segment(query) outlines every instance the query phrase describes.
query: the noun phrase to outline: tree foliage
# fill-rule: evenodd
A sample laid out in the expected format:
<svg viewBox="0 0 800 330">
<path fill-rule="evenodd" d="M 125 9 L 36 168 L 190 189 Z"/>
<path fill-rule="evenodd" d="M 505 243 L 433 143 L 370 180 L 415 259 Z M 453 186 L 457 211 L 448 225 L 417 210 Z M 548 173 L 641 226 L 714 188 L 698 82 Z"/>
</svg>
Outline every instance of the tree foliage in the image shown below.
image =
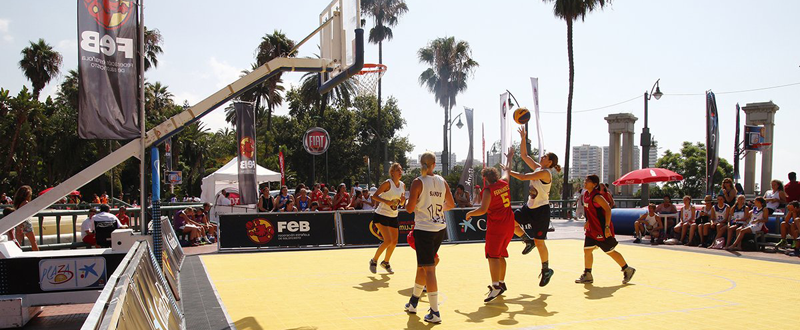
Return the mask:
<svg viewBox="0 0 800 330">
<path fill-rule="evenodd" d="M 668 169 L 680 174 L 685 178 L 681 181 L 665 183 L 663 186 L 656 188 L 651 192 L 651 196 L 658 196 L 669 195 L 674 198 L 688 195 L 694 198 L 702 198 L 706 193 L 706 149 L 704 144 L 699 142 L 695 144 L 687 141 L 683 143 L 679 152 L 677 153 L 667 150 L 664 154 L 656 163 L 656 167 Z M 719 188 L 724 178 L 731 178 L 733 171 L 733 166 L 725 159 L 721 157 L 713 180 L 715 188 Z M 720 189 L 714 189 L 715 192 Z"/>
</svg>

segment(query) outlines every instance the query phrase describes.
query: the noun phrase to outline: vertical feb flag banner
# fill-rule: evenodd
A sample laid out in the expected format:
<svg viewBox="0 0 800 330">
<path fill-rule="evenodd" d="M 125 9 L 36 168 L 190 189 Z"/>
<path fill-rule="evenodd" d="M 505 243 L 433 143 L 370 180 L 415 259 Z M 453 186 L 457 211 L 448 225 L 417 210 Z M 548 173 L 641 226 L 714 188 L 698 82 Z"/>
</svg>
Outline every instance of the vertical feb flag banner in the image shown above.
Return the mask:
<svg viewBox="0 0 800 330">
<path fill-rule="evenodd" d="M 166 171 L 172 171 L 172 139 L 171 137 L 166 140 L 164 145 L 165 153 L 165 162 L 164 166 Z"/>
<path fill-rule="evenodd" d="M 512 119 L 513 115 L 511 110 L 510 99 L 510 93 L 507 92 L 500 95 L 500 105 L 501 115 L 500 119 L 501 147 L 500 154 L 506 153 L 508 149 L 512 144 L 512 134 L 513 128 Z"/>
<path fill-rule="evenodd" d="M 543 139 L 543 135 L 540 123 L 539 100 L 539 91 L 538 78 L 530 77 L 531 81 L 533 93 L 534 103 L 534 113 L 536 125 L 538 142 L 538 151 L 539 159 L 544 154 Z"/>
<path fill-rule="evenodd" d="M 464 113 L 466 118 L 468 130 L 469 140 L 469 148 L 467 156 L 465 163 L 459 182 L 461 184 L 465 187 L 465 191 L 471 191 L 473 187 L 474 170 L 473 165 L 473 123 L 473 115 L 474 109 L 468 108 L 465 107 Z"/>
<path fill-rule="evenodd" d="M 282 151 L 280 151 L 279 154 L 279 162 L 281 177 L 281 184 L 282 186 L 285 185 L 285 162 L 284 157 Z"/>
<path fill-rule="evenodd" d="M 241 205 L 257 204 L 258 193 L 256 167 L 256 150 L 255 127 L 255 114 L 253 104 L 249 102 L 234 102 L 234 108 L 236 116 L 236 129 L 238 145 L 238 180 L 240 200 Z"/>
<path fill-rule="evenodd" d="M 736 105 L 736 120 L 735 139 L 734 156 L 733 160 L 734 164 L 734 169 L 733 178 L 738 184 L 739 177 L 740 139 L 740 107 L 738 103 Z"/>
<path fill-rule="evenodd" d="M 83 139 L 105 139 L 122 140 L 140 137 L 140 129 L 138 105 L 138 69 L 136 51 L 138 41 L 137 24 L 138 6 L 132 1 L 78 0 L 79 80 L 78 106 L 79 110 L 78 125 L 78 136 Z"/>
<path fill-rule="evenodd" d="M 719 145 L 719 135 L 718 114 L 715 97 L 714 93 L 710 91 L 706 92 L 707 108 L 706 114 L 707 114 L 706 126 L 707 130 L 706 149 L 706 195 L 715 195 L 713 192 L 714 189 L 713 180 L 718 164 L 719 159 L 718 155 Z"/>
</svg>

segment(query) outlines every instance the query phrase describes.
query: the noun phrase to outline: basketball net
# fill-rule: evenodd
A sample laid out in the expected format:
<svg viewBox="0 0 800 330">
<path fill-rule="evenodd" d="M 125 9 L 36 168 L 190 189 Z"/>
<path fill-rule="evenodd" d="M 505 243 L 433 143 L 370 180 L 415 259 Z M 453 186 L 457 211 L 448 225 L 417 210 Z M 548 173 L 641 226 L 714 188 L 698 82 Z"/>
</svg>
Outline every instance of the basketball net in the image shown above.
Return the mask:
<svg viewBox="0 0 800 330">
<path fill-rule="evenodd" d="M 387 65 L 377 64 L 364 64 L 364 66 L 360 72 L 352 76 L 355 82 L 358 96 L 376 95 L 378 82 L 385 73 L 387 69 Z"/>
</svg>

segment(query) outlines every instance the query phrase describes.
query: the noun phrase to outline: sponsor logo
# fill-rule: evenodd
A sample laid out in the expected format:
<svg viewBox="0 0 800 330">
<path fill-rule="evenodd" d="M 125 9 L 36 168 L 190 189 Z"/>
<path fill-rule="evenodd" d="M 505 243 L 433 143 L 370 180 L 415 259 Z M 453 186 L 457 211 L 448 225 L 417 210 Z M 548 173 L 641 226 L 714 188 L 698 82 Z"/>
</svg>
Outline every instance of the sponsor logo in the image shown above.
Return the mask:
<svg viewBox="0 0 800 330">
<path fill-rule="evenodd" d="M 384 240 L 375 222 L 374 221 L 370 221 L 369 225 L 369 229 L 372 235 L 382 241 Z"/>
<path fill-rule="evenodd" d="M 242 156 L 250 159 L 254 158 L 255 146 L 255 142 L 249 137 L 243 137 L 239 144 L 240 146 L 239 150 Z"/>
<path fill-rule="evenodd" d="M 479 231 L 485 232 L 487 230 L 486 223 L 486 219 L 482 218 L 473 218 L 468 220 L 464 220 L 459 224 L 461 227 L 461 232 L 464 233 L 468 232 L 470 230 L 478 232 Z M 476 220 L 474 225 L 472 224 L 472 220 Z"/>
<path fill-rule="evenodd" d="M 248 237 L 256 244 L 265 244 L 272 240 L 275 235 L 275 228 L 270 221 L 262 218 L 257 218 L 246 223 L 246 228 Z"/>
<path fill-rule="evenodd" d="M 131 16 L 130 14 L 132 10 L 131 3 L 133 1 L 125 0 L 84 0 L 85 7 L 89 13 L 95 20 L 99 24 L 103 26 L 107 29 L 115 29 L 125 24 Z"/>
<path fill-rule="evenodd" d="M 67 290 L 73 290 L 79 288 L 102 288 L 105 284 L 106 278 L 105 259 L 101 257 L 91 257 L 89 258 L 68 258 L 44 259 L 39 262 L 39 278 L 40 288 L 44 291 Z"/>
<path fill-rule="evenodd" d="M 307 152 L 313 155 L 320 155 L 326 152 L 329 146 L 330 140 L 329 135 L 327 131 L 319 127 L 315 127 L 308 130 L 305 134 L 303 140 L 304 146 Z"/>
</svg>

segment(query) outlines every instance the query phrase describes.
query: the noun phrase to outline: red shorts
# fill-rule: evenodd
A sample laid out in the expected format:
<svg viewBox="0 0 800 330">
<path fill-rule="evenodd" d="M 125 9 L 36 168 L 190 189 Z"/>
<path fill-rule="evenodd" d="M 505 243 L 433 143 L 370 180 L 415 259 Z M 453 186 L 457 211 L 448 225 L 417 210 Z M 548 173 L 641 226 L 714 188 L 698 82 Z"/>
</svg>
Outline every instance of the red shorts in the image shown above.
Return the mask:
<svg viewBox="0 0 800 330">
<path fill-rule="evenodd" d="M 83 237 L 82 240 L 83 242 L 93 246 L 96 245 L 96 238 L 94 233 L 90 233 Z"/>
<path fill-rule="evenodd" d="M 414 234 L 413 236 L 413 230 L 409 232 L 407 236 L 407 241 L 409 245 L 412 249 L 416 250 Z M 435 258 L 438 258 L 438 252 L 435 256 Z"/>
<path fill-rule="evenodd" d="M 507 248 L 513 236 L 513 231 L 507 233 L 491 234 L 487 233 L 486 237 L 485 246 L 485 254 L 486 258 L 506 258 L 509 256 Z"/>
</svg>

